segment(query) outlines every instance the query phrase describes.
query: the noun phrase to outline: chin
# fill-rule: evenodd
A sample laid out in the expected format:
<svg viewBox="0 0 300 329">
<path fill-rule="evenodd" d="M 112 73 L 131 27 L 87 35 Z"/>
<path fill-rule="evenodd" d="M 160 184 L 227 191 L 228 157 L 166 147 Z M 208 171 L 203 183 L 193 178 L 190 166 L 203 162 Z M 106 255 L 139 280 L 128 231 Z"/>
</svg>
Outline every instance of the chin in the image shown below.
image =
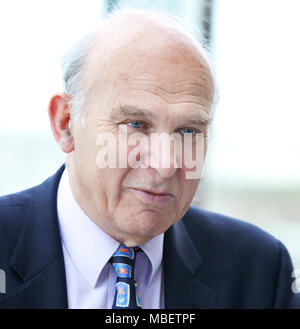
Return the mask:
<svg viewBox="0 0 300 329">
<path fill-rule="evenodd" d="M 148 237 L 152 238 L 166 231 L 172 224 L 173 223 L 169 221 L 171 220 L 166 221 L 166 215 L 161 214 L 153 211 L 151 210 L 147 210 L 136 216 L 138 217 L 135 223 L 135 227 L 139 228 L 137 229 L 139 230 L 134 230 L 136 235 L 138 235 L 142 237 Z M 132 228 L 134 226 L 131 226 L 131 230 Z"/>
</svg>

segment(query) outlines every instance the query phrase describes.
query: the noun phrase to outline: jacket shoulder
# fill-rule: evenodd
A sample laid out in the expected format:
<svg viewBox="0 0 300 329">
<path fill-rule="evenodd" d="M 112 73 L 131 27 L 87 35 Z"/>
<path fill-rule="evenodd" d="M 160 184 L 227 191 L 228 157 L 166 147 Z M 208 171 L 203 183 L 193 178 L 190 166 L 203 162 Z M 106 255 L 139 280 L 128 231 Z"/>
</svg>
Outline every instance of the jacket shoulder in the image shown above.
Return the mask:
<svg viewBox="0 0 300 329">
<path fill-rule="evenodd" d="M 26 213 L 27 209 L 30 204 L 34 194 L 35 188 L 31 188 L 17 193 L 7 195 L 0 197 L 0 262 L 6 261 L 2 257 L 10 257 L 12 254 L 22 231 L 23 226 L 25 221 Z"/>
<path fill-rule="evenodd" d="M 279 241 L 273 236 L 262 229 L 254 225 L 244 221 L 220 214 L 208 211 L 192 206 L 184 216 L 183 220 L 190 234 L 195 242 L 201 243 L 201 237 L 205 238 L 206 245 L 211 243 L 214 246 L 218 246 L 225 249 L 234 248 L 236 253 L 242 250 L 257 251 L 259 250 L 270 251 L 275 249 L 278 250 L 278 245 Z"/>
<path fill-rule="evenodd" d="M 273 236 L 256 226 L 243 221 L 197 208 L 192 206 L 183 218 L 185 226 L 194 245 L 203 259 L 205 265 L 200 274 L 209 287 L 218 293 L 219 302 L 223 307 L 236 308 L 288 308 L 292 299 L 292 280 L 291 276 L 293 269 L 289 253 L 283 244 Z"/>
<path fill-rule="evenodd" d="M 3 196 L 0 197 L 0 268 L 2 263 L 7 263 L 7 259 L 11 257 L 20 237 L 21 237 L 24 225 L 27 220 L 28 219 L 34 216 L 34 212 L 42 207 L 46 204 L 41 202 L 43 199 L 56 200 L 57 187 L 62 173 L 64 169 L 64 165 L 63 164 L 55 174 L 47 179 L 41 184 L 19 192 Z"/>
</svg>

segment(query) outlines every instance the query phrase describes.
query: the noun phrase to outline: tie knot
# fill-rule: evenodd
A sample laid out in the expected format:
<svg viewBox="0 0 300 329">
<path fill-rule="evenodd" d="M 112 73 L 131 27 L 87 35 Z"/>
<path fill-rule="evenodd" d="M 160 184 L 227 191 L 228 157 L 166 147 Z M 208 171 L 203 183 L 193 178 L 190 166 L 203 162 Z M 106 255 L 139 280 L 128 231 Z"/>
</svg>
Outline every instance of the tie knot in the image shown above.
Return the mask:
<svg viewBox="0 0 300 329">
<path fill-rule="evenodd" d="M 128 247 L 122 244 L 121 243 L 110 259 L 110 263 L 111 262 L 116 273 L 118 277 L 123 278 L 133 278 L 134 276 L 134 270 L 136 253 L 142 250 L 138 247 Z"/>
</svg>

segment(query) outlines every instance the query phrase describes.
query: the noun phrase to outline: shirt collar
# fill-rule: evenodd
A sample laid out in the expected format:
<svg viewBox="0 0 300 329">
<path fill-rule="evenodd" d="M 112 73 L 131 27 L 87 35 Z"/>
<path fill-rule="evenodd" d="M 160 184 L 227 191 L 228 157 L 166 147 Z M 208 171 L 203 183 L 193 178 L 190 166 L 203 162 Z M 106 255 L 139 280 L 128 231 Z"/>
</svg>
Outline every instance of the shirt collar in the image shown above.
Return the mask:
<svg viewBox="0 0 300 329">
<path fill-rule="evenodd" d="M 95 287 L 99 277 L 104 267 L 107 263 L 112 255 L 119 245 L 119 242 L 105 232 L 84 213 L 74 198 L 70 187 L 67 168 L 63 172 L 59 185 L 57 196 L 57 209 L 60 229 L 62 241 L 71 259 L 78 270 L 91 287 Z M 162 260 L 164 234 L 161 234 L 139 246 L 149 258 L 151 266 L 151 272 L 147 277 L 147 286 L 151 283 L 161 264 Z"/>
<path fill-rule="evenodd" d="M 162 233 L 141 245 L 140 246 L 141 248 L 148 257 L 150 261 L 151 268 L 151 272 L 150 274 L 146 276 L 146 286 L 150 286 L 158 271 L 160 267 L 162 262 L 163 252 L 163 246 L 164 234 Z"/>
</svg>

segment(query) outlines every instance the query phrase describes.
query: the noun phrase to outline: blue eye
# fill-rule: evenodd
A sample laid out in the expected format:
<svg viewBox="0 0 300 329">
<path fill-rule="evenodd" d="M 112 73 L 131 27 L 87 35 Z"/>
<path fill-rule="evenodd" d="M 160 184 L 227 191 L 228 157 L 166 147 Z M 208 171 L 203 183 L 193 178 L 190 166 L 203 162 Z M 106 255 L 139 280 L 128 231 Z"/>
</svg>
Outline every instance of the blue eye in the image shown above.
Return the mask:
<svg viewBox="0 0 300 329">
<path fill-rule="evenodd" d="M 194 135 L 198 132 L 194 129 L 190 128 L 184 128 L 180 130 L 182 134 L 189 135 Z"/>
<path fill-rule="evenodd" d="M 130 122 L 128 123 L 131 127 L 136 128 L 141 128 L 143 125 L 144 124 L 140 121 L 133 121 L 135 122 Z"/>
</svg>

